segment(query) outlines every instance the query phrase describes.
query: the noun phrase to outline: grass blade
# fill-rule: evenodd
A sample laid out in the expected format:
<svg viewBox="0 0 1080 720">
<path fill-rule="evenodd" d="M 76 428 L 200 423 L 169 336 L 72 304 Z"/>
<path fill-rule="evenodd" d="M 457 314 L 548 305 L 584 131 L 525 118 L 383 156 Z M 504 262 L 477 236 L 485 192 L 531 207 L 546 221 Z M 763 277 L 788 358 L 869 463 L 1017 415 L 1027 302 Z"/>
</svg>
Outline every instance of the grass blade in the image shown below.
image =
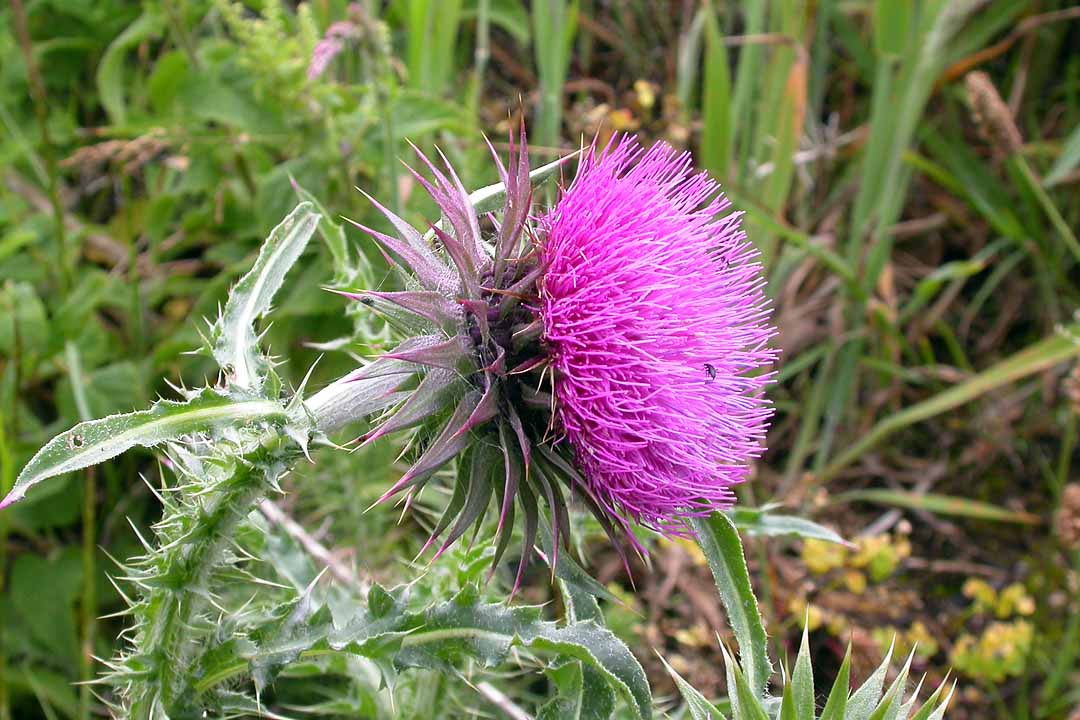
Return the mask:
<svg viewBox="0 0 1080 720">
<path fill-rule="evenodd" d="M 820 481 L 826 481 L 897 431 L 965 404 L 994 389 L 1047 369 L 1080 355 L 1080 325 L 1071 325 L 963 382 L 930 398 L 891 415 L 878 423 L 830 463 L 820 474 Z"/>
<path fill-rule="evenodd" d="M 700 162 L 712 175 L 722 181 L 726 179 L 730 168 L 732 144 L 731 83 L 727 52 L 718 23 L 711 5 L 706 5 L 704 12 L 704 24 L 706 42 L 702 96 L 702 132 L 700 150 Z"/>
<path fill-rule="evenodd" d="M 1065 142 L 1061 153 L 1044 179 L 1043 183 L 1045 187 L 1052 187 L 1059 183 L 1080 165 L 1080 126 L 1074 128 Z"/>
<path fill-rule="evenodd" d="M 541 145 L 548 147 L 557 147 L 562 120 L 562 93 L 569 66 L 573 41 L 577 28 L 578 5 L 576 0 L 537 0 L 532 4 L 533 44 L 539 78 L 541 99 L 538 126 L 538 137 Z"/>
<path fill-rule="evenodd" d="M 916 493 L 899 490 L 881 489 L 866 489 L 842 493 L 832 498 L 832 504 L 860 501 L 929 512 L 937 514 L 985 520 L 1035 525 L 1041 522 L 1039 517 L 1029 513 L 1008 510 L 992 504 L 967 498 L 928 493 Z"/>
</svg>

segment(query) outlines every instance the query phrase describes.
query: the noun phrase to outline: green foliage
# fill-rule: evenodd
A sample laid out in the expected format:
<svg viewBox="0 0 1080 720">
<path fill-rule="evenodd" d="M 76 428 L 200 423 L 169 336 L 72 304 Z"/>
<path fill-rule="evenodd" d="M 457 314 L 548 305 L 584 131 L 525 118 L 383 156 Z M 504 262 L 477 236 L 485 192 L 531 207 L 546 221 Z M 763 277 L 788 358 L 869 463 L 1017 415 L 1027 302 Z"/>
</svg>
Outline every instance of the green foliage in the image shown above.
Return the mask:
<svg viewBox="0 0 1080 720">
<path fill-rule="evenodd" d="M 195 391 L 187 402 L 160 401 L 148 410 L 84 422 L 50 440 L 23 469 L 10 493 L 2 502 L 5 506 L 21 500 L 30 489 L 48 479 L 100 463 L 116 456 L 135 446 L 152 447 L 187 435 L 227 431 L 239 426 L 253 427 L 258 424 L 284 423 L 286 412 L 279 404 L 257 397 L 237 398 L 209 389 Z"/>
<path fill-rule="evenodd" d="M 652 696 L 643 669 L 625 644 L 599 623 L 599 612 L 561 624 L 543 620 L 538 608 L 510 607 L 482 602 L 475 587 L 478 566 L 457 581 L 464 587 L 447 601 L 434 591 L 426 604 L 410 608 L 406 589 L 391 595 L 376 585 L 367 590 L 366 606 L 354 605 L 347 613 L 315 599 L 317 578 L 277 611 L 256 596 L 236 606 L 237 592 L 220 589 L 238 581 L 261 582 L 244 566 L 252 556 L 237 541 L 256 502 L 279 489 L 280 480 L 326 422 L 302 404 L 303 388 L 284 405 L 281 385 L 252 328 L 268 309 L 286 274 L 298 259 L 320 218 L 303 202 L 269 235 L 251 271 L 232 289 L 214 333 L 213 353 L 222 365 L 225 387 L 192 391 L 186 404 L 161 401 L 150 410 L 85 422 L 52 440 L 27 466 L 5 503 L 21 499 L 32 487 L 51 477 L 107 460 L 136 445 L 151 446 L 165 443 L 176 482 L 155 492 L 163 507 L 162 518 L 154 527 L 155 542 L 141 540 L 146 554 L 124 563 L 122 579 L 137 589 L 126 610 L 133 622 L 130 645 L 111 664 L 106 681 L 118 691 L 112 710 L 123 717 L 164 718 L 258 707 L 260 697 L 288 665 L 332 654 L 367 661 L 378 667 L 383 685 L 392 685 L 399 669 L 414 668 L 448 671 L 469 657 L 490 668 L 504 662 L 512 648 L 553 656 L 566 669 L 552 669 L 558 695 L 547 708 L 571 706 L 609 717 L 615 705 L 609 694 L 592 692 L 584 703 L 585 683 L 616 691 L 639 718 L 652 717 Z M 254 699 L 237 692 L 232 679 L 246 673 L 254 687 Z M 351 381 L 376 399 L 386 394 L 377 376 L 375 382 Z M 480 193 L 480 201 L 503 191 L 496 188 Z"/>
<path fill-rule="evenodd" d="M 557 146 L 562 120 L 562 89 L 567 77 L 574 38 L 577 30 L 578 0 L 537 0 L 532 6 L 533 47 L 539 74 L 540 91 L 542 96 L 539 124 L 536 135 L 540 144 L 549 147 Z"/>
<path fill-rule="evenodd" d="M 311 204 L 301 203 L 274 229 L 261 248 L 254 266 L 231 290 L 225 308 L 213 329 L 213 352 L 215 359 L 224 372 L 229 387 L 258 391 L 265 381 L 269 368 L 269 361 L 259 348 L 253 325 L 269 311 L 272 299 L 282 285 L 285 275 L 300 256 L 319 223 L 321 216 L 313 210 Z"/>
<path fill-rule="evenodd" d="M 35 482 L 27 498 L 0 513 L 0 717 L 86 718 L 106 711 L 78 680 L 91 680 L 120 646 L 119 668 L 156 673 L 158 687 L 178 683 L 163 662 L 141 666 L 137 627 L 179 628 L 187 615 L 161 599 L 195 600 L 176 650 L 204 664 L 215 651 L 245 664 L 194 701 L 234 715 L 416 716 L 501 712 L 452 675 L 417 667 L 397 674 L 392 693 L 380 686 L 389 671 L 360 653 L 335 652 L 266 666 L 275 679 L 257 699 L 247 631 L 278 629 L 279 647 L 296 628 L 279 609 L 309 597 L 314 613 L 365 606 L 364 587 L 308 587 L 317 573 L 307 551 L 281 527 L 242 509 L 284 484 L 289 513 L 337 554 L 359 552 L 359 564 L 391 585 L 412 579 L 409 613 L 419 613 L 463 589 L 458 567 L 491 559 L 450 553 L 424 569 L 399 562 L 414 555 L 452 496 L 437 483 L 404 515 L 367 509 L 399 475 L 394 443 L 353 454 L 319 451 L 317 466 L 299 458 L 311 429 L 293 391 L 314 364 L 309 386 L 318 389 L 387 347 L 393 335 L 382 318 L 321 290 L 398 289 L 380 254 L 341 222 L 342 215 L 380 228 L 359 186 L 414 222 L 432 209 L 399 165 L 405 139 L 443 148 L 472 188 L 494 181 L 478 131 L 499 142 L 507 114 L 522 106 L 535 142 L 571 148 L 616 123 L 684 145 L 723 183 L 763 255 L 782 328 L 783 363 L 771 394 L 779 416 L 760 470 L 731 521 L 754 539 L 749 576 L 759 585 L 773 643 L 781 648 L 803 621 L 841 638 L 867 625 L 902 653 L 928 632 L 961 641 L 919 644 L 912 665 L 936 679 L 950 663 L 976 688 L 957 699 L 969 715 L 1063 717 L 1075 708 L 1079 626 L 1074 599 L 1056 602 L 1077 567 L 1048 522 L 1075 467 L 1076 402 L 1059 376 L 1076 360 L 1077 174 L 1080 144 L 1074 9 L 1061 2 L 696 2 L 675 13 L 661 0 L 552 2 L 400 0 L 382 3 L 185 0 L 22 2 L 0 8 L 0 493 Z M 259 242 L 300 199 L 323 218 L 276 300 L 230 324 L 246 338 L 235 366 L 255 368 L 253 389 L 203 387 L 216 375 L 214 341 L 197 354 L 205 317 L 217 341 L 228 292 L 257 262 Z M 481 668 L 471 656 L 453 669 L 466 678 L 498 679 L 512 700 L 542 716 L 630 711 L 625 698 L 591 664 L 518 645 L 498 668 Z M 576 559 L 565 553 L 551 590 L 537 577 L 525 584 L 531 602 L 562 592 L 569 622 L 594 618 L 595 595 L 625 641 L 649 639 L 648 580 L 634 567 L 639 594 L 617 577 L 610 593 L 587 574 L 604 558 L 586 525 Z M 961 79 L 972 69 L 987 71 L 1023 144 L 1004 157 L 987 137 Z M 213 536 L 233 539 L 200 556 L 212 594 L 167 592 L 152 581 L 161 547 L 173 562 Z M 88 455 L 65 447 L 80 423 L 94 417 L 130 433 L 98 452 L 130 451 L 90 471 Z M 803 558 L 825 572 L 801 578 L 795 598 L 771 571 L 782 534 L 805 538 Z M 865 604 L 869 595 L 917 595 L 920 608 L 884 624 L 873 609 L 842 614 L 824 596 L 846 593 Z M 1005 578 L 980 609 L 953 602 L 963 581 L 947 563 L 968 561 Z M 334 22 L 351 24 L 341 52 L 318 78 L 307 78 L 312 52 Z M 122 596 L 104 582 L 105 555 L 126 558 L 139 551 L 126 518 L 156 551 L 119 571 L 135 617 Z M 914 528 L 881 545 L 857 536 L 881 515 Z M 850 663 L 845 659 L 821 716 L 845 717 Z M 679 683 L 691 717 L 719 717 L 732 703 L 698 701 Z M 814 677 L 820 685 L 840 658 L 818 639 Z M 153 400 L 174 395 L 160 378 L 201 389 L 186 405 Z M 488 583 L 479 569 L 480 605 L 502 600 L 501 571 Z M 656 108 L 638 106 L 633 85 L 642 79 L 656 88 Z M 1008 590 L 1016 580 L 1039 601 L 1028 616 Z M 659 668 L 643 645 L 633 645 L 651 678 Z M 163 481 L 147 448 L 171 456 Z M 782 713 L 784 693 L 778 682 L 767 716 Z M 27 17 L 29 65 L 15 6 Z M 260 432 L 293 433 L 263 448 Z M 827 524 L 859 544 L 846 550 Z M 219 513 L 223 496 L 237 500 L 235 512 Z M 355 406 L 378 410 L 364 389 Z M 820 580 L 827 587 L 810 597 L 802 587 Z M 665 655 L 685 650 L 665 634 Z M 278 477 L 276 463 L 287 459 L 292 477 Z"/>
<path fill-rule="evenodd" d="M 764 697 L 752 691 L 740 667 L 724 649 L 733 720 L 875 720 L 881 718 L 919 718 L 925 720 L 942 718 L 955 690 L 955 684 L 941 683 L 925 701 L 919 703 L 917 696 L 921 683 L 908 698 L 906 687 L 911 660 L 911 655 L 886 690 L 884 683 L 892 654 L 892 650 L 866 681 L 852 693 L 849 686 L 850 646 L 835 680 L 827 691 L 827 700 L 821 712 L 817 713 L 815 699 L 821 692 L 815 687 L 811 665 L 808 633 L 804 631 L 792 674 L 785 678 L 780 698 Z M 687 705 L 693 720 L 720 720 L 727 717 L 665 663 Z"/>
<path fill-rule="evenodd" d="M 760 697 L 764 692 L 773 668 L 768 657 L 767 640 L 756 598 L 752 589 L 740 538 L 734 525 L 724 513 L 714 513 L 711 517 L 695 519 L 693 525 L 703 552 L 707 560 L 738 643 L 741 656 L 742 667 L 736 677 L 744 677 L 753 696 Z"/>
</svg>

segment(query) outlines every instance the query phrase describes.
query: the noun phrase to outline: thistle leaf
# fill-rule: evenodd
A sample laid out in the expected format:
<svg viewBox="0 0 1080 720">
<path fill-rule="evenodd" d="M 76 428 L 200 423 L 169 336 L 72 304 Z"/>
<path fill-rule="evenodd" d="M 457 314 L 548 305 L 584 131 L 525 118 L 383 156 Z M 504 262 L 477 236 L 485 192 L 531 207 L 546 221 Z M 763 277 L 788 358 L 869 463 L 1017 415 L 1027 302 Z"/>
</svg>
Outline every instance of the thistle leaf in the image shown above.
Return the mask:
<svg viewBox="0 0 1080 720">
<path fill-rule="evenodd" d="M 696 689 L 691 685 L 669 665 L 667 661 L 658 653 L 659 658 L 667 671 L 674 681 L 686 704 L 692 720 L 726 720 L 725 716 Z"/>
<path fill-rule="evenodd" d="M 313 591 L 320 577 L 316 577 L 296 600 L 285 608 L 286 612 L 276 621 L 264 625 L 251 634 L 251 638 L 259 647 L 256 661 L 252 661 L 251 672 L 257 690 L 261 692 L 267 686 L 280 669 L 297 658 L 302 650 L 308 649 L 312 644 L 305 639 L 312 628 L 319 628 L 332 620 L 328 607 L 315 603 Z"/>
<path fill-rule="evenodd" d="M 767 652 L 767 639 L 757 602 L 751 585 L 741 542 L 735 526 L 725 514 L 718 512 L 706 518 L 694 518 L 692 525 L 714 578 L 738 644 L 745 678 L 755 697 L 762 697 L 772 668 Z"/>
<path fill-rule="evenodd" d="M 310 588 L 281 613 L 278 620 L 252 634 L 249 642 L 226 641 L 208 650 L 200 662 L 200 681 L 192 685 L 195 692 L 221 694 L 223 684 L 240 675 L 251 672 L 260 688 L 271 682 L 289 663 L 331 654 L 353 655 L 373 661 L 384 672 L 396 673 L 395 668 L 417 667 L 447 670 L 462 659 L 473 658 L 489 668 L 507 659 L 513 646 L 554 654 L 557 658 L 550 673 L 560 695 L 547 705 L 539 717 L 610 718 L 616 693 L 622 696 L 639 719 L 651 719 L 651 693 L 643 670 L 626 645 L 607 629 L 591 621 L 559 625 L 542 619 L 538 608 L 479 603 L 474 590 L 465 590 L 450 600 L 414 612 L 380 589 L 377 609 L 355 606 L 355 616 L 337 629 L 325 606 L 313 603 Z M 580 714 L 552 713 L 558 709 L 574 709 Z"/>
<path fill-rule="evenodd" d="M 370 272 L 366 263 L 355 263 L 343 226 L 339 223 L 328 220 L 331 216 L 318 198 L 303 187 L 294 178 L 290 176 L 291 185 L 301 201 L 311 203 L 315 211 L 322 215 L 324 220 L 319 227 L 320 236 L 330 252 L 335 273 L 335 282 L 339 285 L 343 283 L 353 281 L 359 273 L 363 281 L 371 281 L 366 275 Z"/>
<path fill-rule="evenodd" d="M 321 217 L 309 202 L 302 202 L 273 230 L 264 243 L 253 267 L 232 289 L 223 311 L 214 327 L 214 357 L 225 372 L 231 385 L 257 390 L 261 387 L 270 364 L 258 345 L 258 340 L 253 326 L 256 321 L 269 311 L 274 296 L 280 288 L 286 274 L 301 254 L 315 231 Z"/>
<path fill-rule="evenodd" d="M 538 628 L 539 632 L 531 637 L 523 636 L 522 641 L 526 646 L 556 652 L 562 655 L 576 658 L 599 673 L 625 698 L 637 717 L 647 720 L 652 717 L 651 707 L 652 703 L 651 691 L 643 669 L 626 645 L 609 630 L 591 621 L 586 621 L 563 627 Z"/>
<path fill-rule="evenodd" d="M 904 665 L 886 693 L 885 697 L 878 708 L 871 716 L 871 720 L 896 720 L 900 715 L 900 711 L 903 705 L 903 698 L 909 672 L 914 655 L 913 647 Z"/>
<path fill-rule="evenodd" d="M 578 661 L 570 661 L 548 669 L 546 673 L 558 691 L 558 695 L 541 707 L 536 720 L 563 720 L 567 718 L 578 720 L 607 720 L 612 717 L 615 707 L 615 696 L 611 687 L 600 673 Z"/>
<path fill-rule="evenodd" d="M 878 705 L 870 715 L 868 720 L 887 720 L 895 715 L 902 701 L 902 686 L 894 683 L 885 694 Z"/>
<path fill-rule="evenodd" d="M 2 508 L 21 500 L 31 488 L 48 479 L 97 464 L 114 457 L 135 446 L 150 447 L 190 434 L 207 432 L 252 423 L 270 422 L 283 424 L 286 420 L 285 411 L 277 402 L 261 399 L 238 400 L 213 390 L 203 390 L 186 402 L 161 400 L 147 410 L 117 415 L 81 423 L 52 439 L 32 458 L 19 475 L 12 490 L 0 503 Z"/>
<path fill-rule="evenodd" d="M 845 719 L 847 701 L 849 696 L 851 653 L 851 649 L 849 645 L 821 716 L 819 720 L 841 720 Z"/>
<path fill-rule="evenodd" d="M 885 679 L 893 651 L 892 644 L 883 661 L 872 674 L 850 698 L 847 703 L 847 709 L 844 720 L 868 720 L 871 715 L 880 703 Z"/>
<path fill-rule="evenodd" d="M 735 720 L 768 720 L 767 716 L 762 705 L 762 694 L 752 689 L 739 666 L 732 657 L 728 649 L 722 643 L 721 648 L 727 670 L 728 682 L 728 693 L 732 700 L 732 710 Z"/>
<path fill-rule="evenodd" d="M 779 720 L 797 720 L 794 696 L 793 685 L 789 682 L 784 686 L 782 697 L 779 716 Z"/>
<path fill-rule="evenodd" d="M 644 671 L 627 646 L 609 630 L 590 621 L 561 626 L 541 620 L 537 609 L 473 603 L 463 594 L 451 601 L 437 605 L 424 614 L 422 625 L 404 639 L 399 663 L 429 667 L 442 667 L 465 656 L 474 657 L 489 666 L 502 661 L 515 646 L 556 653 L 562 656 L 579 660 L 594 670 L 622 695 L 638 718 L 651 719 L 651 693 Z"/>
<path fill-rule="evenodd" d="M 819 524 L 801 517 L 771 514 L 766 508 L 747 508 L 737 507 L 725 512 L 739 530 L 753 536 L 793 536 L 805 539 L 810 538 L 845 545 L 851 545 L 836 532 Z"/>
<path fill-rule="evenodd" d="M 947 680 L 942 682 L 926 702 L 911 718 L 911 720 L 941 720 L 955 690 L 955 683 L 947 685 Z M 949 692 L 944 693 L 947 686 Z"/>
<path fill-rule="evenodd" d="M 815 712 L 815 698 L 813 674 L 810 657 L 808 630 L 804 627 L 800 648 L 793 671 L 790 685 L 794 702 L 794 717 L 798 720 L 814 720 Z"/>
</svg>

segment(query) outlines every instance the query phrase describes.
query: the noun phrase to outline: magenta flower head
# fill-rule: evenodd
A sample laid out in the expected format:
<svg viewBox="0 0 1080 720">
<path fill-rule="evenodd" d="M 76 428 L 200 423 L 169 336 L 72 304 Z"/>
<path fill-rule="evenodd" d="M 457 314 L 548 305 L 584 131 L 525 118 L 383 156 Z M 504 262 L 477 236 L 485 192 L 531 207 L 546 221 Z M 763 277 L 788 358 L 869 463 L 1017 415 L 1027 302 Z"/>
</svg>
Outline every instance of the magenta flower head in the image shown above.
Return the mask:
<svg viewBox="0 0 1080 720">
<path fill-rule="evenodd" d="M 633 137 L 613 140 L 602 155 L 589 154 L 582 162 L 577 177 L 555 207 L 540 220 L 540 255 L 544 272 L 539 287 L 543 340 L 553 373 L 556 419 L 590 488 L 609 513 L 620 514 L 660 531 L 682 528 L 681 517 L 732 505 L 732 486 L 746 478 L 749 461 L 758 455 L 772 409 L 762 400 L 775 352 L 766 346 L 773 333 L 756 253 L 740 229 L 740 213 L 723 214 L 730 205 L 706 173 L 693 171 L 690 157 L 661 142 L 644 152 Z"/>
<path fill-rule="evenodd" d="M 508 169 L 494 156 L 506 191 L 501 213 L 482 216 L 447 162 L 445 173 L 421 156 L 434 180 L 413 173 L 441 208 L 443 220 L 423 233 L 375 202 L 396 232 L 392 236 L 361 226 L 405 273 L 405 291 L 347 293 L 381 315 L 406 338 L 397 347 L 354 375 L 384 388 L 383 412 L 365 442 L 411 428 L 412 467 L 384 496 L 416 492 L 454 458 L 458 471 L 453 495 L 428 544 L 443 536 L 440 553 L 482 519 L 491 503 L 499 510 L 496 563 L 508 546 L 516 507 L 523 515 L 524 547 L 518 581 L 541 529 L 555 564 L 560 544 L 569 543 L 567 496 L 578 497 L 611 536 L 630 533 L 631 521 L 672 535 L 687 532 L 684 519 L 732 504 L 732 486 L 746 478 L 749 463 L 759 452 L 771 411 L 762 394 L 775 353 L 766 344 L 772 335 L 760 269 L 735 215 L 706 174 L 693 172 L 690 157 L 660 142 L 647 152 L 629 137 L 587 150 L 572 184 L 548 212 L 535 215 L 523 130 Z"/>
</svg>

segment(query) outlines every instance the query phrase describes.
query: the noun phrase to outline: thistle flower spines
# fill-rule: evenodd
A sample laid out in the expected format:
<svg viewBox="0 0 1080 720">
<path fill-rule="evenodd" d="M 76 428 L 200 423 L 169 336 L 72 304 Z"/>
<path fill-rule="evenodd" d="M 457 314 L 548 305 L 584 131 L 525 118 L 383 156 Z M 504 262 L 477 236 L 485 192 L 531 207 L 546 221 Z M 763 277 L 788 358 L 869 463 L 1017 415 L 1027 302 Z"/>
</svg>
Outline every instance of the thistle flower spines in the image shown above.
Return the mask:
<svg viewBox="0 0 1080 720">
<path fill-rule="evenodd" d="M 430 245 L 418 231 L 376 203 L 399 235 L 395 239 L 359 225 L 388 252 L 400 258 L 422 289 L 390 293 L 342 293 L 386 314 L 388 304 L 427 325 L 426 334 L 405 341 L 377 362 L 408 362 L 419 381 L 412 393 L 383 417 L 363 439 L 365 444 L 410 426 L 425 439 L 411 469 L 383 495 L 383 500 L 401 492 L 416 493 L 451 457 L 467 451 L 451 501 L 424 548 L 432 547 L 443 532 L 448 534 L 435 553 L 436 558 L 482 518 L 491 496 L 496 498 L 498 516 L 496 564 L 509 545 L 516 505 L 524 510 L 526 542 L 516 577 L 522 577 L 534 542 L 539 513 L 535 505 L 541 492 L 546 500 L 564 501 L 562 494 L 534 489 L 530 431 L 514 406 L 527 391 L 519 378 L 543 365 L 538 328 L 529 308 L 539 300 L 534 288 L 540 275 L 536 268 L 533 240 L 527 229 L 532 193 L 523 134 L 519 145 L 512 143 L 511 170 L 496 162 L 507 189 L 502 216 L 491 221 L 495 231 L 489 246 L 482 237 L 480 220 L 458 176 L 440 152 L 445 173 L 420 153 L 421 162 L 433 180 L 412 172 L 441 208 L 444 221 L 429 228 Z M 559 534 L 558 518 L 566 516 L 565 508 L 553 512 Z M 501 455 L 496 463 L 489 450 L 496 448 Z"/>
</svg>

